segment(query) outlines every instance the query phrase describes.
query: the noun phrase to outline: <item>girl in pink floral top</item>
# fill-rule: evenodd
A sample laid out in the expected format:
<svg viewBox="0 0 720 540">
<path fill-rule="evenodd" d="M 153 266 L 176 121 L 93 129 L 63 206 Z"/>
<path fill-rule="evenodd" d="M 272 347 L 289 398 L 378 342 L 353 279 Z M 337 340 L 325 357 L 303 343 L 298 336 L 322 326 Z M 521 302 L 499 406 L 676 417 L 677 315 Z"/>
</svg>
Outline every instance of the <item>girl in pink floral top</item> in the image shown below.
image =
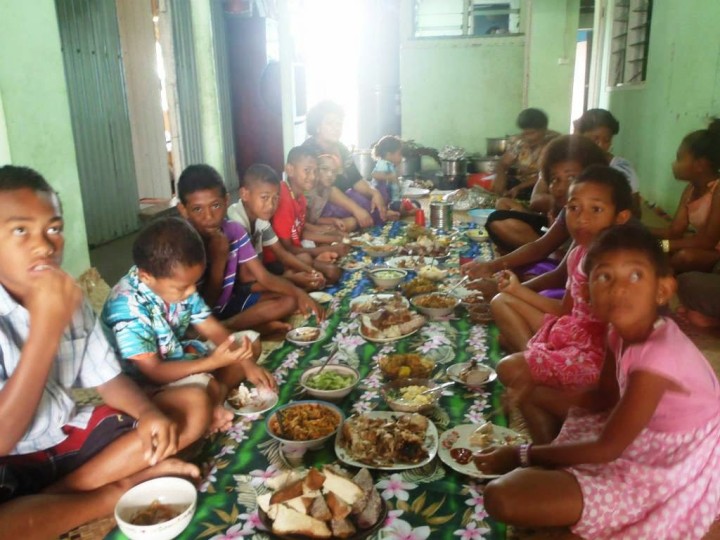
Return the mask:
<svg viewBox="0 0 720 540">
<path fill-rule="evenodd" d="M 506 270 L 499 282 L 500 290 L 516 299 L 517 326 L 530 327 L 535 333 L 524 352 L 510 354 L 498 363 L 498 376 L 506 387 L 511 398 L 520 408 L 534 441 L 547 442 L 557 434 L 560 425 L 535 420 L 540 412 L 526 399 L 536 385 L 573 389 L 591 387 L 597 382 L 604 353 L 604 341 L 605 325 L 593 316 L 589 307 L 587 293 L 587 277 L 581 267 L 588 246 L 600 232 L 614 224 L 624 223 L 631 217 L 632 197 L 630 186 L 622 173 L 608 166 L 590 166 L 570 185 L 566 213 L 567 226 L 575 244 L 567 258 L 568 285 L 562 301 L 547 298 L 521 285 L 515 275 Z M 506 325 L 502 332 L 513 332 L 513 325 Z"/>
<path fill-rule="evenodd" d="M 609 348 L 598 387 L 589 392 L 556 397 L 555 406 L 570 411 L 558 437 L 549 445 L 494 448 L 476 458 L 476 465 L 485 474 L 511 472 L 488 485 L 484 493 L 485 508 L 492 517 L 504 522 L 522 526 L 569 526 L 579 537 L 597 539 L 702 539 L 720 514 L 720 384 L 708 361 L 672 320 L 659 316 L 659 309 L 674 295 L 675 283 L 667 260 L 652 234 L 637 223 L 610 228 L 590 249 L 585 261 L 593 310 L 600 319 L 609 323 Z"/>
</svg>

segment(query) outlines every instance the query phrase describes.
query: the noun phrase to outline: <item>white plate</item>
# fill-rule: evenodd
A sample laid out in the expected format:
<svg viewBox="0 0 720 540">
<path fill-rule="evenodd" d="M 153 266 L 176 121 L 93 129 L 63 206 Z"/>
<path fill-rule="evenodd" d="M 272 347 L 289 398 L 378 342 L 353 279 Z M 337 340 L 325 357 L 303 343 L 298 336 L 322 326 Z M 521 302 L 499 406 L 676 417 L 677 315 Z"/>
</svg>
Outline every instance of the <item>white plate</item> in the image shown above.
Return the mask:
<svg viewBox="0 0 720 540">
<path fill-rule="evenodd" d="M 403 192 L 402 196 L 409 199 L 417 199 L 426 196 L 430 193 L 430 189 L 419 188 L 413 187 L 409 187 Z"/>
<path fill-rule="evenodd" d="M 341 445 L 343 426 L 341 425 L 337 432 L 335 440 L 335 451 L 339 460 L 347 464 L 355 467 L 382 470 L 404 470 L 423 466 L 432 461 L 437 454 L 438 450 L 438 432 L 436 427 L 432 421 L 428 420 L 428 426 L 424 443 L 424 446 L 428 453 L 428 457 L 417 463 L 401 463 L 390 465 L 370 465 L 357 461 L 350 456 L 345 448 Z M 389 419 L 396 418 L 410 413 L 401 413 L 389 411 L 373 411 L 364 414 L 372 418 Z M 353 417 L 349 417 L 346 421 Z"/>
<path fill-rule="evenodd" d="M 388 300 L 393 298 L 394 294 L 386 294 L 381 293 L 377 294 L 367 294 L 358 296 L 350 302 L 349 306 L 352 311 L 355 306 L 369 302 L 376 298 L 379 300 Z M 399 296 L 401 302 L 405 307 L 410 308 L 410 302 L 404 296 Z"/>
<path fill-rule="evenodd" d="M 328 293 L 320 291 L 316 291 L 314 292 L 310 292 L 309 295 L 312 299 L 321 304 L 327 303 L 331 302 L 333 297 Z"/>
<path fill-rule="evenodd" d="M 278 403 L 279 397 L 277 393 L 267 388 L 258 388 L 258 398 L 254 400 L 242 407 L 236 408 L 228 401 L 226 401 L 226 408 L 241 416 L 264 413 L 273 408 Z"/>
<path fill-rule="evenodd" d="M 341 267 L 343 270 L 353 272 L 367 267 L 370 263 L 360 260 L 351 260 L 353 261 L 348 261 L 344 263 Z"/>
<path fill-rule="evenodd" d="M 438 456 L 446 465 L 462 474 L 476 478 L 485 479 L 492 479 L 501 476 L 484 474 L 478 470 L 472 459 L 469 463 L 463 465 L 454 460 L 450 454 L 452 448 L 464 447 L 476 453 L 484 448 L 470 446 L 469 439 L 472 434 L 479 426 L 472 424 L 463 424 L 447 430 L 440 435 L 439 441 Z M 504 445 L 509 444 L 503 439 L 507 436 L 518 439 L 510 444 L 520 444 L 527 441 L 524 437 L 511 429 L 500 426 L 493 425 L 496 445 Z M 447 439 L 452 436 L 453 432 L 458 434 L 457 440 L 451 444 Z"/>
<path fill-rule="evenodd" d="M 286 340 L 298 346 L 306 346 L 310 345 L 319 341 L 324 338 L 322 330 L 316 339 L 312 340 L 303 340 L 299 338 L 303 331 L 309 331 L 310 329 L 319 330 L 314 327 L 299 327 L 289 331 L 286 335 Z"/>
<path fill-rule="evenodd" d="M 386 259 L 385 264 L 387 266 L 400 269 L 411 270 L 416 270 L 424 266 L 429 266 L 437 264 L 434 257 L 417 256 L 413 255 L 414 256 L 403 256 L 393 257 Z"/>
<path fill-rule="evenodd" d="M 362 325 L 360 329 L 360 334 L 363 339 L 375 343 L 388 343 L 400 340 L 405 338 L 411 336 L 417 332 L 421 328 L 418 328 L 407 334 L 395 337 L 385 338 L 378 338 L 370 337 L 365 335 L 362 330 Z"/>
<path fill-rule="evenodd" d="M 470 386 L 459 377 L 459 373 L 466 367 L 469 366 L 469 362 L 454 364 L 447 368 L 446 372 L 449 378 L 455 382 L 463 385 Z M 478 385 L 473 385 L 473 387 L 478 387 L 493 381 L 497 378 L 497 374 L 494 369 L 489 366 L 481 364 L 478 364 L 477 368 L 488 370 L 490 371 L 488 378 L 482 383 Z"/>
</svg>

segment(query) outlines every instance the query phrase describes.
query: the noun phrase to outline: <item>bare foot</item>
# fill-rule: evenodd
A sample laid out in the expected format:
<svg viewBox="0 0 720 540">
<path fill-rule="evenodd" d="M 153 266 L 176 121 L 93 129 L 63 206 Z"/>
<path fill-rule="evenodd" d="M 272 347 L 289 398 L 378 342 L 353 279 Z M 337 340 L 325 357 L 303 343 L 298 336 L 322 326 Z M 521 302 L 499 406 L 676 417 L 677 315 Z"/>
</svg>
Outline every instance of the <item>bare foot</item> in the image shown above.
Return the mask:
<svg viewBox="0 0 720 540">
<path fill-rule="evenodd" d="M 281 321 L 271 321 L 269 322 L 255 327 L 255 330 L 261 334 L 261 336 L 265 336 L 277 334 L 282 334 L 286 333 L 292 329 L 292 325 L 288 323 Z"/>
<path fill-rule="evenodd" d="M 220 403 L 213 408 L 213 417 L 210 425 L 208 429 L 208 433 L 211 434 L 221 431 L 226 431 L 231 427 L 234 416 L 233 412 L 227 409 Z"/>
<path fill-rule="evenodd" d="M 200 476 L 200 470 L 196 465 L 172 457 L 164 460 L 154 466 L 142 470 L 124 479 L 118 480 L 117 485 L 124 491 L 138 484 L 154 478 L 165 476 L 174 476 L 192 479 L 198 479 Z"/>
<path fill-rule="evenodd" d="M 687 309 L 686 313 L 687 319 L 691 324 L 700 328 L 715 328 L 720 326 L 720 320 L 707 316 L 699 312 L 692 310 Z"/>
</svg>

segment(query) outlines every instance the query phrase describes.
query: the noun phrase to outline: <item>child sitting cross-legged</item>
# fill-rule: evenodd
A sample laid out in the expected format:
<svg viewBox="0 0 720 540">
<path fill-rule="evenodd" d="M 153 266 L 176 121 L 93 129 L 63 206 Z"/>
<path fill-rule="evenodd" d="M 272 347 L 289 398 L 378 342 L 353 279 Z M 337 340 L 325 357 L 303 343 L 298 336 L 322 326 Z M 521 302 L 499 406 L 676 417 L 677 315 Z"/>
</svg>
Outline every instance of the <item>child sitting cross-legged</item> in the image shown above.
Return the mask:
<svg viewBox="0 0 720 540">
<path fill-rule="evenodd" d="M 321 272 L 315 269 L 313 265 L 319 263 L 314 261 L 310 255 L 304 254 L 295 255 L 286 250 L 280 242 L 270 223 L 277 207 L 281 182 L 276 172 L 266 164 L 253 164 L 244 173 L 239 192 L 239 201 L 229 207 L 227 212 L 228 218 L 241 224 L 249 234 L 258 258 L 263 259 L 263 251 L 266 249 L 275 255 L 276 261 L 265 266 L 273 274 L 284 277 L 293 283 L 307 290 L 317 290 L 326 287 L 325 279 Z"/>
<path fill-rule="evenodd" d="M 254 384 L 275 387 L 273 375 L 255 364 L 253 349 L 249 338 L 245 335 L 239 343 L 213 315 L 195 288 L 205 269 L 205 254 L 202 240 L 196 231 L 182 218 L 159 218 L 150 223 L 140 232 L 133 245 L 134 265 L 112 290 L 102 310 L 102 321 L 127 373 L 143 385 L 200 385 L 206 388 L 214 408 L 211 431 L 227 429 L 234 415 L 222 406 L 228 392 L 246 378 Z M 211 343 L 210 348 L 200 341 L 185 338 L 190 326 Z"/>
<path fill-rule="evenodd" d="M 597 388 L 586 392 L 549 394 L 538 387 L 534 399 L 547 401 L 555 410 L 568 413 L 561 431 L 552 444 L 494 447 L 477 457 L 475 463 L 483 474 L 507 474 L 489 483 L 484 492 L 485 508 L 492 518 L 509 524 L 528 527 L 569 526 L 577 537 L 592 539 L 651 539 L 672 538 L 691 540 L 703 539 L 720 512 L 720 383 L 704 356 L 672 320 L 659 314 L 676 290 L 671 268 L 653 235 L 638 224 L 617 225 L 601 234 L 586 254 L 584 269 L 588 276 L 592 309 L 602 321 L 609 323 L 608 351 Z"/>
<path fill-rule="evenodd" d="M 154 477 L 169 475 L 198 477 L 197 466 L 169 457 L 203 436 L 211 419 L 210 401 L 203 390 L 191 387 L 166 389 L 150 398 L 124 375 L 100 325 L 73 278 L 60 268 L 64 248 L 63 219 L 59 198 L 41 175 L 26 167 L 6 166 L 0 168 L 0 314 L 0 538 L 4 539 L 53 538 L 79 525 L 111 514 L 120 496 L 133 485 Z M 70 391 L 75 388 L 95 388 L 105 403 L 96 407 L 76 405 Z"/>
<path fill-rule="evenodd" d="M 280 190 L 279 204 L 272 221 L 273 228 L 285 248 L 292 253 L 296 255 L 304 253 L 312 257 L 314 262 L 314 267 L 322 272 L 328 283 L 335 283 L 341 278 L 342 270 L 332 263 L 349 252 L 348 246 L 344 244 L 304 247 L 303 242 L 306 224 L 307 210 L 307 200 L 304 194 L 314 187 L 317 168 L 317 158 L 312 150 L 303 146 L 292 148 L 288 154 L 285 170 L 287 179 L 281 183 Z M 273 254 L 266 251 L 265 263 L 273 262 L 276 258 Z"/>
<path fill-rule="evenodd" d="M 225 186 L 218 172 L 208 165 L 192 165 L 185 169 L 178 180 L 179 212 L 197 231 L 203 239 L 207 256 L 207 266 L 198 285 L 198 289 L 202 297 L 225 327 L 233 331 L 251 329 L 267 335 L 288 331 L 291 327 L 284 319 L 293 314 L 299 308 L 305 315 L 314 312 L 322 318 L 322 311 L 306 292 L 284 279 L 268 272 L 258 258 L 249 236 L 241 224 L 227 219 L 229 199 Z"/>
<path fill-rule="evenodd" d="M 575 244 L 567 258 L 568 286 L 562 301 L 547 298 L 522 286 L 513 272 L 505 271 L 500 282 L 500 294 L 509 296 L 512 301 L 503 302 L 502 318 L 496 321 L 505 336 L 522 331 L 530 338 L 524 351 L 511 354 L 498 363 L 498 376 L 507 388 L 511 398 L 518 404 L 527 424 L 528 430 L 536 442 L 549 442 L 557 433 L 559 426 L 536 421 L 535 411 L 525 399 L 536 385 L 574 389 L 591 387 L 597 383 L 604 354 L 605 323 L 591 313 L 587 291 L 587 277 L 583 269 L 583 261 L 590 243 L 605 229 L 615 224 L 625 223 L 630 217 L 633 205 L 631 189 L 624 174 L 607 166 L 596 165 L 588 168 L 571 182 L 566 207 L 566 224 Z"/>
</svg>

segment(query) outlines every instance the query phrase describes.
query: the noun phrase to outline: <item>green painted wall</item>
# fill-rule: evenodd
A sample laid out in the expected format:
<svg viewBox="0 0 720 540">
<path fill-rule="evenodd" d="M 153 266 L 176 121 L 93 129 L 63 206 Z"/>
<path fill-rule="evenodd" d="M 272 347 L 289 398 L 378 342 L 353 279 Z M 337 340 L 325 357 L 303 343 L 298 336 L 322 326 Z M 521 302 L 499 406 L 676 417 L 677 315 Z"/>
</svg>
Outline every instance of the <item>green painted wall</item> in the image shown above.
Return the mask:
<svg viewBox="0 0 720 540">
<path fill-rule="evenodd" d="M 528 83 L 527 106 L 543 109 L 549 116 L 551 129 L 564 133 L 568 131 L 570 123 L 573 78 L 579 14 L 579 0 L 543 0 L 532 2 L 527 35 L 528 43 Z"/>
<path fill-rule="evenodd" d="M 14 164 L 32 167 L 42 173 L 61 195 L 65 214 L 65 269 L 77 276 L 90 266 L 72 128 L 54 0 L 35 0 L 31 2 L 0 2 L 0 84 L 10 153 Z"/>
<path fill-rule="evenodd" d="M 716 0 L 694 0 L 690 10 L 687 3 L 679 0 L 655 0 L 652 18 L 647 79 L 643 85 L 606 90 L 602 100 L 621 122 L 621 131 L 614 141 L 614 152 L 633 161 L 640 178 L 640 191 L 645 198 L 658 204 L 668 212 L 674 213 L 681 191 L 686 185 L 673 179 L 670 166 L 680 142 L 687 132 L 705 127 L 709 116 L 720 116 L 720 40 L 717 35 L 720 24 L 720 3 Z"/>
<path fill-rule="evenodd" d="M 402 46 L 400 67 L 401 75 L 402 135 L 407 139 L 414 139 L 425 145 L 439 148 L 447 144 L 464 147 L 468 152 L 484 152 L 486 148 L 485 137 L 495 137 L 514 132 L 515 119 L 522 106 L 523 91 L 524 37 L 503 38 L 453 39 L 430 39 L 405 42 Z"/>
<path fill-rule="evenodd" d="M 570 122 L 572 84 L 579 13 L 579 0 L 542 0 L 523 3 L 523 15 L 526 35 L 510 37 L 460 38 L 412 40 L 412 7 L 410 2 L 403 2 L 401 61 L 402 135 L 428 145 L 438 147 L 448 144 L 463 146 L 470 152 L 485 151 L 485 139 L 516 132 L 515 121 L 517 114 L 527 106 L 543 108 L 550 116 L 550 127 L 561 132 L 567 132 Z"/>
</svg>

